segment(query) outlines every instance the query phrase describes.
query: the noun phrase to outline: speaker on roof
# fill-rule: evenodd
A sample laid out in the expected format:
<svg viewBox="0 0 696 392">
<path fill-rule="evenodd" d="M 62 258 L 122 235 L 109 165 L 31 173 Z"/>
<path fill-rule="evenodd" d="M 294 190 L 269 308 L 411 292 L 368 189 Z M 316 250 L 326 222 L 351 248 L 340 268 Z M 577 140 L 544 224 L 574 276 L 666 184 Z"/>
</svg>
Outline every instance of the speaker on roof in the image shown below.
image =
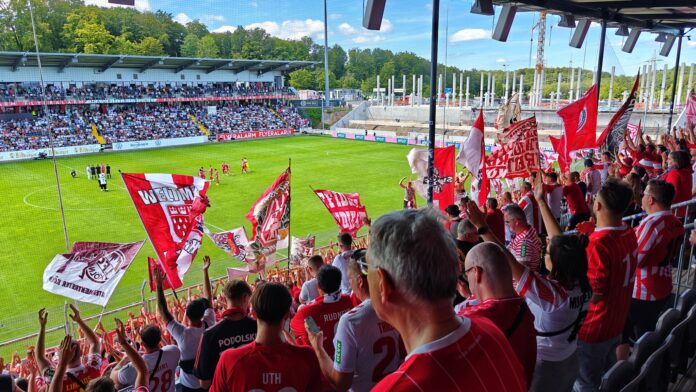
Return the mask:
<svg viewBox="0 0 696 392">
<path fill-rule="evenodd" d="M 627 53 L 631 53 L 633 50 L 637 42 L 640 35 L 641 31 L 639 28 L 635 28 L 631 30 L 629 35 L 626 40 L 623 47 L 622 46 L 622 51 L 626 52 Z"/>
<path fill-rule="evenodd" d="M 668 57 L 676 39 L 676 35 L 665 34 L 665 41 L 662 46 L 660 53 L 660 55 L 664 57 Z"/>
<path fill-rule="evenodd" d="M 574 15 L 567 13 L 565 13 L 560 16 L 562 18 L 559 22 L 558 27 L 573 28 L 577 27 L 576 26 Z"/>
<path fill-rule="evenodd" d="M 503 7 L 499 17 L 492 35 L 492 39 L 503 42 L 507 41 L 509 33 L 517 11 L 517 6 L 506 3 Z"/>
<path fill-rule="evenodd" d="M 368 0 L 366 8 L 364 11 L 363 22 L 363 27 L 369 30 L 380 30 L 384 12 L 386 0 Z"/>
<path fill-rule="evenodd" d="M 592 22 L 588 19 L 583 19 L 577 22 L 577 26 L 571 38 L 569 45 L 575 48 L 581 48 L 582 46 L 590 26 Z"/>
<path fill-rule="evenodd" d="M 615 35 L 619 36 L 623 36 L 625 37 L 629 35 L 629 31 L 626 25 L 622 24 L 621 24 L 617 30 L 615 34 Z"/>
<path fill-rule="evenodd" d="M 475 0 L 470 11 L 472 14 L 487 15 L 491 16 L 494 15 L 494 10 L 492 0 Z"/>
</svg>

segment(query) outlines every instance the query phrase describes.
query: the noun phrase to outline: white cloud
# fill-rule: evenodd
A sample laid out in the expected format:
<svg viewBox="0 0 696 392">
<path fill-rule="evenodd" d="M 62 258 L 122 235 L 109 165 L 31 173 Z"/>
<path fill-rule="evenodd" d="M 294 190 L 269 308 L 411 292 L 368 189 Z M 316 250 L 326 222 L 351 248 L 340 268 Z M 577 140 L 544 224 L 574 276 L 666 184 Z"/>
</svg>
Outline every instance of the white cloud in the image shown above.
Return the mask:
<svg viewBox="0 0 696 392">
<path fill-rule="evenodd" d="M 498 58 L 494 61 L 497 63 L 503 63 L 507 62 L 507 59 L 503 58 Z"/>
<path fill-rule="evenodd" d="M 379 31 L 374 31 L 368 30 L 361 26 L 357 28 L 347 23 L 340 24 L 338 28 L 341 33 L 355 43 L 366 43 L 383 41 L 386 38 L 381 34 L 391 32 L 393 29 L 393 24 L 387 19 L 383 19 L 381 27 Z"/>
<path fill-rule="evenodd" d="M 101 7 L 108 7 L 106 8 L 115 7 L 128 7 L 126 6 L 108 3 L 108 0 L 84 0 L 85 5 L 95 5 Z M 151 8 L 148 0 L 135 0 L 135 8 L 140 11 L 149 11 Z"/>
<path fill-rule="evenodd" d="M 343 17 L 341 16 L 343 15 L 336 13 L 331 13 L 333 14 L 329 14 L 328 19 L 331 20 L 337 20 Z"/>
<path fill-rule="evenodd" d="M 186 14 L 184 13 L 178 13 L 173 19 L 174 21 L 179 23 L 183 25 L 185 25 L 193 20 Z"/>
<path fill-rule="evenodd" d="M 696 41 L 687 41 L 687 47 L 696 47 Z"/>
<path fill-rule="evenodd" d="M 200 18 L 205 21 L 218 22 L 224 22 L 225 20 L 224 16 L 220 15 L 204 15 Z"/>
<path fill-rule="evenodd" d="M 286 39 L 298 40 L 303 37 L 308 36 L 314 39 L 319 39 L 323 38 L 323 32 L 324 26 L 323 21 L 311 19 L 303 20 L 286 20 L 280 23 L 272 21 L 266 21 L 257 23 L 253 23 L 244 27 L 247 29 L 261 28 L 271 35 L 279 38 Z M 233 31 L 238 27 L 234 26 L 222 26 L 213 31 L 217 33 L 231 31 Z"/>
<path fill-rule="evenodd" d="M 449 41 L 452 42 L 457 42 L 472 41 L 477 40 L 486 39 L 491 37 L 491 31 L 482 29 L 473 28 L 466 28 L 461 30 L 460 30 L 451 35 Z"/>
</svg>

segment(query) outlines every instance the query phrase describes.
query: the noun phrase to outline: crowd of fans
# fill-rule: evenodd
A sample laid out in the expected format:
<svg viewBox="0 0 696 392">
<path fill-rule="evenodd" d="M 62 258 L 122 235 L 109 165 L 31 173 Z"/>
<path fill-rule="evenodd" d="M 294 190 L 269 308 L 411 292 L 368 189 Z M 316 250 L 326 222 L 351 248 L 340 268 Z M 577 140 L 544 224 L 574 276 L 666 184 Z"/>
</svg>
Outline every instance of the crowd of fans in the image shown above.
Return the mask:
<svg viewBox="0 0 696 392">
<path fill-rule="evenodd" d="M 71 316 L 80 328 L 80 344 L 63 343 L 56 356 L 44 346 L 46 313 L 39 311 L 39 338 L 25 359 L 13 358 L 0 382 L 14 382 L 25 392 L 50 383 L 51 392 L 60 390 L 111 391 L 125 387 L 164 392 L 202 390 L 214 392 L 259 390 L 336 391 L 437 391 L 462 390 L 517 391 L 602 391 L 606 371 L 623 358 L 637 375 L 648 356 L 634 356 L 639 339 L 654 330 L 672 295 L 672 265 L 685 234 L 684 223 L 694 215 L 670 206 L 695 195 L 691 156 L 696 157 L 696 138 L 692 128 L 664 135 L 658 144 L 638 134 L 635 140 L 626 139 L 617 157 L 605 153 L 599 161 L 586 154 L 583 173 L 555 173 L 533 173 L 516 192 L 504 192 L 480 206 L 465 197 L 446 208 L 446 216 L 429 209 L 408 208 L 383 215 L 370 225 L 368 241 L 357 242 L 347 232 L 338 236 L 338 251 L 309 258 L 304 272 L 274 273 L 252 283 L 235 279 L 212 287 L 208 276 L 209 258 L 203 258 L 204 278 L 200 295 L 189 291 L 187 299 L 166 301 L 160 272 L 153 273 L 157 292 L 157 314 L 130 315 L 125 327 L 108 332 L 99 324 L 94 331 L 87 327 L 74 308 Z M 693 302 L 677 318 L 696 311 Z M 696 245 L 696 230 L 688 240 Z M 625 220 L 627 213 L 643 215 Z"/>
<path fill-rule="evenodd" d="M 199 110 L 195 112 L 196 117 L 212 134 L 242 132 L 243 131 L 264 130 L 288 128 L 288 127 L 298 129 L 308 126 L 309 120 L 302 118 L 295 109 L 284 107 L 279 105 L 274 107 L 267 106 L 260 104 L 250 104 L 248 105 L 227 105 L 218 107 L 215 114 L 208 114 L 207 110 Z"/>
<path fill-rule="evenodd" d="M 66 87 L 50 84 L 46 86 L 44 96 L 46 100 L 67 100 L 124 99 L 195 97 L 218 96 L 222 97 L 245 96 L 272 94 L 293 94 L 289 87 L 277 87 L 271 82 L 236 82 L 234 83 L 199 83 L 194 85 L 184 84 L 149 85 L 139 84 L 123 85 L 91 84 L 84 84 L 79 87 L 74 86 Z M 30 101 L 41 100 L 42 94 L 39 85 L 25 85 L 13 83 L 0 84 L 0 102 Z"/>
<path fill-rule="evenodd" d="M 197 136 L 202 134 L 194 122 L 190 119 L 188 110 L 182 106 L 146 105 L 148 106 L 122 106 L 110 107 L 105 114 L 98 111 L 92 112 L 87 116 L 88 120 L 96 125 L 102 137 L 109 143 L 170 138 Z"/>
<path fill-rule="evenodd" d="M 74 146 L 95 143 L 94 139 L 84 120 L 76 111 L 63 114 L 52 113 L 40 118 L 11 119 L 0 122 L 0 152 L 47 148 L 51 146 L 51 141 L 47 130 L 51 131 L 54 147 Z"/>
</svg>

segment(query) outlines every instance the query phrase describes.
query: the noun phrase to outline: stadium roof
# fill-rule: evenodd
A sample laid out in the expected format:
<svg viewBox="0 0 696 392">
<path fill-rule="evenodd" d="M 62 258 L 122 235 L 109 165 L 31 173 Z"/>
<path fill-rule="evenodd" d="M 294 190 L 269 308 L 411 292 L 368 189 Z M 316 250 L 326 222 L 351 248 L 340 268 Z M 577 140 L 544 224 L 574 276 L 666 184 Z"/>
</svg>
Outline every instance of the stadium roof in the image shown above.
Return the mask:
<svg viewBox="0 0 696 392">
<path fill-rule="evenodd" d="M 692 0 L 518 0 L 512 1 L 494 0 L 493 3 L 501 5 L 507 3 L 516 4 L 521 10 L 536 11 L 546 11 L 556 14 L 571 14 L 576 18 L 584 18 L 596 20 L 607 20 L 607 27 L 618 27 L 622 25 L 631 28 L 640 28 L 641 30 L 673 34 L 678 35 L 680 31 L 696 27 L 696 2 Z"/>
<path fill-rule="evenodd" d="M 95 54 L 39 53 L 42 67 L 57 68 L 60 73 L 66 68 L 94 68 L 104 71 L 111 68 L 119 68 L 138 69 L 143 72 L 149 69 L 169 69 L 176 73 L 186 70 L 196 70 L 208 73 L 216 71 L 230 71 L 236 73 L 247 71 L 256 71 L 262 74 L 270 71 L 289 72 L 317 64 L 317 62 L 307 61 L 259 60 L 199 58 L 191 58 L 156 56 L 107 55 Z M 0 67 L 9 67 L 13 72 L 23 66 L 38 67 L 36 52 L 0 52 Z"/>
</svg>

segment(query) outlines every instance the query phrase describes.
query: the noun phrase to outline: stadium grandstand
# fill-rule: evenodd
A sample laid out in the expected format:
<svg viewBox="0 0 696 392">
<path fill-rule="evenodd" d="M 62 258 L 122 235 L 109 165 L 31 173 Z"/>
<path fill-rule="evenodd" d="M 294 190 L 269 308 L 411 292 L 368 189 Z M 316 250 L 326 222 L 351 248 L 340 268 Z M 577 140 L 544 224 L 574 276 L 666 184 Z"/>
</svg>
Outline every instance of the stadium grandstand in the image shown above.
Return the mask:
<svg viewBox="0 0 696 392">
<path fill-rule="evenodd" d="M 298 97 L 295 90 L 284 85 L 287 72 L 311 66 L 314 62 L 191 58 L 44 53 L 40 54 L 45 90 L 40 89 L 38 62 L 35 53 L 0 52 L 0 58 L 0 117 L 0 152 L 30 151 L 50 147 L 49 130 L 54 138 L 53 147 L 70 147 L 99 144 L 101 148 L 112 148 L 114 143 L 181 138 L 214 137 L 218 134 L 234 134 L 240 132 L 306 128 L 310 122 L 286 105 L 287 101 Z M 14 156 L 33 157 L 31 153 Z"/>
</svg>

